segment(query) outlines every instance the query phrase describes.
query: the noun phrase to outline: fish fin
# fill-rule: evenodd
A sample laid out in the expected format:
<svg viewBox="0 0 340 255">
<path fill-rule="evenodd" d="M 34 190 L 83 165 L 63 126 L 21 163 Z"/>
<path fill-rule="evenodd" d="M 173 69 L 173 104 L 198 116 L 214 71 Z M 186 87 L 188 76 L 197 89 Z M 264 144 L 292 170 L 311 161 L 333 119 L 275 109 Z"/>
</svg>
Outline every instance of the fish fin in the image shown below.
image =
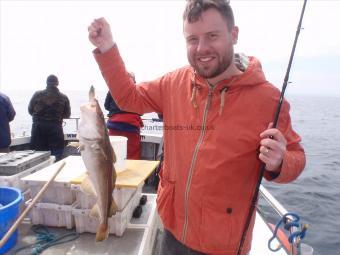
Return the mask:
<svg viewBox="0 0 340 255">
<path fill-rule="evenodd" d="M 90 215 L 91 217 L 100 218 L 100 213 L 98 204 L 95 204 L 92 209 L 91 208 Z"/>
<path fill-rule="evenodd" d="M 113 216 L 114 215 L 115 215 L 118 210 L 118 207 L 114 200 L 112 199 L 110 210 L 108 216 L 109 217 Z"/>
<path fill-rule="evenodd" d="M 108 159 L 104 149 L 97 143 L 95 143 L 91 145 L 91 149 L 97 153 L 102 155 L 105 159 Z"/>
<path fill-rule="evenodd" d="M 85 145 L 83 145 L 78 142 L 70 142 L 66 145 L 69 147 L 72 147 L 77 148 L 78 152 L 83 151 L 85 147 L 83 146 Z"/>
<path fill-rule="evenodd" d="M 113 159 L 113 163 L 116 163 L 117 159 L 116 155 L 114 150 L 112 148 L 113 153 L 112 154 Z"/>
<path fill-rule="evenodd" d="M 80 144 L 78 148 L 78 150 L 79 152 L 84 150 L 85 148 L 85 146 L 81 144 Z"/>
<path fill-rule="evenodd" d="M 108 159 L 107 154 L 103 148 L 100 148 L 100 151 L 103 156 L 107 161 Z"/>
<path fill-rule="evenodd" d="M 83 179 L 83 180 L 80 187 L 83 192 L 88 195 L 95 195 L 96 197 L 96 193 L 92 183 L 88 175 Z"/>
<path fill-rule="evenodd" d="M 93 149 L 97 151 L 98 151 L 98 153 L 102 154 L 102 155 L 106 160 L 108 159 L 107 154 L 103 148 L 99 145 L 96 143 L 97 144 L 92 144 L 91 147 Z"/>
<path fill-rule="evenodd" d="M 98 143 L 94 143 L 90 145 L 91 149 L 93 149 L 95 151 L 103 151 L 101 147 Z"/>
<path fill-rule="evenodd" d="M 95 90 L 93 85 L 91 85 L 89 92 L 89 99 L 90 101 L 94 99 L 95 97 Z"/>
<path fill-rule="evenodd" d="M 75 147 L 76 148 L 80 147 L 80 146 L 79 142 L 70 142 L 66 145 L 70 147 Z"/>
<path fill-rule="evenodd" d="M 105 224 L 105 222 L 100 223 L 100 224 L 97 230 L 96 235 L 96 240 L 95 238 L 96 242 L 98 242 L 103 241 L 107 239 L 109 235 L 109 228 L 107 222 L 107 220 Z"/>
</svg>

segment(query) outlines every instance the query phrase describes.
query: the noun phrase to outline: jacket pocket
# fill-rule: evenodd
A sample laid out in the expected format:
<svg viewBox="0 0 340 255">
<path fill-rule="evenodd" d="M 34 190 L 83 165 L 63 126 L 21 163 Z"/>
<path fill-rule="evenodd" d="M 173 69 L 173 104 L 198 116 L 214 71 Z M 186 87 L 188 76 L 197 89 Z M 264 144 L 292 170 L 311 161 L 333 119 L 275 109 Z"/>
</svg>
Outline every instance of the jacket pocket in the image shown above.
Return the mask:
<svg viewBox="0 0 340 255">
<path fill-rule="evenodd" d="M 240 238 L 237 236 L 239 225 L 240 220 L 234 207 L 235 203 L 228 203 L 224 200 L 213 198 L 209 199 L 203 199 L 202 208 L 202 222 L 200 232 L 200 239 L 201 246 L 205 251 L 209 251 L 209 253 L 227 253 L 233 254 L 237 248 L 237 240 Z"/>
<path fill-rule="evenodd" d="M 174 212 L 174 205 L 175 187 L 175 183 L 170 181 L 163 178 L 160 178 L 159 186 L 158 189 L 157 202 L 157 206 L 158 212 L 166 229 L 173 229 L 175 220 L 174 217 L 175 217 Z"/>
</svg>

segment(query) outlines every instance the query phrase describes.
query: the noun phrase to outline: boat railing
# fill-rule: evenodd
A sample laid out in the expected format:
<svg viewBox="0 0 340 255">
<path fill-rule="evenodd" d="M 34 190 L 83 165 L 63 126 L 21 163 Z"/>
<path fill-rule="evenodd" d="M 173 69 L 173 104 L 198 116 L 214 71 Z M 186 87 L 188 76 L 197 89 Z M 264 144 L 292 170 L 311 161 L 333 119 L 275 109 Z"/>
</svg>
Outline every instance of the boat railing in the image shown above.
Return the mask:
<svg viewBox="0 0 340 255">
<path fill-rule="evenodd" d="M 141 155 L 143 159 L 156 160 L 160 154 L 162 150 L 163 138 L 163 123 L 160 119 L 156 118 L 142 118 L 144 125 L 141 129 Z M 77 132 L 79 127 L 80 119 L 79 117 L 69 117 L 71 118 L 64 119 L 62 124 L 64 133 L 64 138 L 66 144 L 70 142 L 78 141 Z M 28 149 L 31 139 L 30 134 L 30 130 L 20 130 L 19 134 L 12 134 L 11 145 L 10 144 L 11 150 L 17 150 Z M 107 118 L 106 116 L 105 120 L 106 122 Z M 70 151 L 73 153 L 73 150 Z"/>
<path fill-rule="evenodd" d="M 148 133 L 155 133 L 159 134 L 162 133 L 163 129 L 163 122 L 161 119 L 157 118 L 143 118 L 142 116 L 142 120 L 145 126 L 141 128 L 141 132 Z M 73 132 L 77 132 L 79 125 L 80 117 L 71 117 L 63 120 L 63 128 L 65 133 Z M 107 121 L 108 117 L 104 117 L 105 121 Z"/>
<path fill-rule="evenodd" d="M 288 212 L 276 198 L 262 185 L 260 187 L 260 198 L 262 198 L 274 211 L 277 215 L 281 218 L 288 213 Z M 287 250 L 288 246 L 287 248 L 284 244 L 282 247 L 285 248 L 289 254 L 294 255 L 300 255 L 300 241 L 301 241 L 299 237 L 295 237 L 290 245 L 289 250 Z M 289 235 L 295 232 L 300 230 L 299 228 L 292 226 L 289 230 Z M 287 216 L 288 222 L 294 220 L 291 216 Z M 266 220 L 267 226 L 270 222 Z M 272 230 L 272 226 L 268 226 L 271 228 Z"/>
</svg>

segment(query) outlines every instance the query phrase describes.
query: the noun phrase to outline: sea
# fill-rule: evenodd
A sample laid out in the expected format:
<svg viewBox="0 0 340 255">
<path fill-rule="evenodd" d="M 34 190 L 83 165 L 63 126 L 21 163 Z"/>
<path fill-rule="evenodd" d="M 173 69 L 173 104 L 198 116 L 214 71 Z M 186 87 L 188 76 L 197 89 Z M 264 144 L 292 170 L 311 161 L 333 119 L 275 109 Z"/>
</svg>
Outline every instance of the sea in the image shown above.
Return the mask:
<svg viewBox="0 0 340 255">
<path fill-rule="evenodd" d="M 300 217 L 301 222 L 310 225 L 303 241 L 314 248 L 314 255 L 340 255 L 340 97 L 300 95 L 287 95 L 286 99 L 290 102 L 292 123 L 294 129 L 300 134 L 307 158 L 307 164 L 305 169 L 296 181 L 288 184 L 277 184 L 263 181 L 263 184 L 270 192 L 288 211 L 297 213 Z M 27 111 L 28 103 L 34 91 L 4 91 L 11 99 L 17 114 L 15 119 L 11 124 L 11 130 L 14 136 L 20 136 L 30 134 L 31 124 L 31 117 Z M 72 117 L 79 117 L 79 106 L 87 100 L 87 91 L 61 91 L 70 97 Z M 106 91 L 97 91 L 97 99 L 103 106 Z M 156 117 L 156 114 L 147 114 L 142 117 L 148 119 Z"/>
</svg>

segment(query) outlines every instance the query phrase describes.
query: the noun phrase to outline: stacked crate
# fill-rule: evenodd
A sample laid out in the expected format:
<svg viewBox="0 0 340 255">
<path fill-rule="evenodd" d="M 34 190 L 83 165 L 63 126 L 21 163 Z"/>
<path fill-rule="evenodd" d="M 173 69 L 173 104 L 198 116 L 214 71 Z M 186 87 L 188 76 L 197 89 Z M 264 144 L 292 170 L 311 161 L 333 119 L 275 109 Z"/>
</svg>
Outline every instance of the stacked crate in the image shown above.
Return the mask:
<svg viewBox="0 0 340 255">
<path fill-rule="evenodd" d="M 91 209 L 96 202 L 96 197 L 85 194 L 81 189 L 80 182 L 87 171 L 80 156 L 70 156 L 65 159 L 66 163 L 64 167 L 42 196 L 39 202 L 33 208 L 31 214 L 31 219 L 33 224 L 40 224 L 48 226 L 72 228 L 76 226 L 76 231 L 80 233 L 85 232 L 95 233 L 99 222 L 97 218 L 94 218 L 89 215 Z M 125 186 L 118 183 L 113 192 L 113 197 L 118 207 L 117 213 L 109 219 L 110 233 L 120 236 L 123 234 L 132 216 L 134 209 L 138 205 L 141 196 L 143 181 L 139 181 L 137 186 Z M 33 197 L 40 191 L 43 186 L 51 177 L 55 171 L 57 166 L 53 165 L 23 178 L 24 183 L 29 186 Z M 141 180 L 148 178 L 145 175 Z M 117 180 L 119 183 L 119 174 Z"/>
<path fill-rule="evenodd" d="M 63 227 L 70 229 L 74 227 L 74 218 L 72 215 L 72 208 L 76 206 L 75 202 L 76 200 L 75 192 L 71 190 L 71 180 L 84 173 L 86 168 L 79 166 L 79 157 L 75 156 L 71 156 L 65 159 L 64 159 L 66 163 L 64 167 L 40 198 L 39 202 L 35 204 L 30 213 L 30 217 L 34 225 L 41 224 L 46 226 Z M 31 196 L 35 197 L 45 184 L 52 176 L 55 172 L 59 164 L 54 164 L 21 179 L 29 188 L 31 192 Z"/>
<path fill-rule="evenodd" d="M 115 215 L 111 216 L 109 219 L 109 233 L 114 234 L 118 236 L 122 236 L 130 221 L 134 210 L 139 204 L 141 196 L 142 188 L 141 184 L 138 188 L 115 188 L 113 192 L 113 198 L 118 208 L 118 210 Z M 76 201 L 77 206 L 72 209 L 72 213 L 75 219 L 76 231 L 79 233 L 87 232 L 92 233 L 96 233 L 97 227 L 99 223 L 99 219 L 91 217 L 90 214 L 91 209 L 96 202 L 96 198 L 94 196 L 88 195 L 82 192 L 79 185 L 73 185 L 70 189 L 75 190 L 76 194 Z"/>
</svg>

